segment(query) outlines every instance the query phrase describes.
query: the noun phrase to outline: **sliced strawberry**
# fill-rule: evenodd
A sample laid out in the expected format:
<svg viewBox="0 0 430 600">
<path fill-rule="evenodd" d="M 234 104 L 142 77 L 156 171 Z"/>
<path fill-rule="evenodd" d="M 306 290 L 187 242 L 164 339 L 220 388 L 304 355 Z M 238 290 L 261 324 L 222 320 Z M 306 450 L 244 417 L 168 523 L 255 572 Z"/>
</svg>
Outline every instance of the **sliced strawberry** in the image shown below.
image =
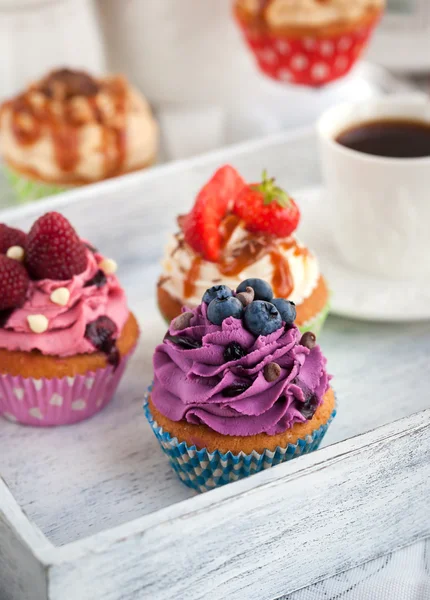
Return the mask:
<svg viewBox="0 0 430 600">
<path fill-rule="evenodd" d="M 15 246 L 25 247 L 26 239 L 26 234 L 18 229 L 12 228 L 0 222 L 0 254 L 6 254 L 10 247 Z"/>
<path fill-rule="evenodd" d="M 179 220 L 187 243 L 199 254 L 208 261 L 217 262 L 219 259 L 221 243 L 221 235 L 219 229 L 222 219 L 233 206 L 236 197 L 245 185 L 244 181 L 233 167 L 227 165 L 217 170 L 213 177 L 202 189 L 198 195 L 194 206 L 190 213 Z"/>
<path fill-rule="evenodd" d="M 283 190 L 275 185 L 275 180 L 267 178 L 267 173 L 263 171 L 263 179 L 261 183 L 247 186 L 240 192 L 235 201 L 234 211 L 244 222 L 247 230 L 254 233 L 263 233 L 282 238 L 290 236 L 294 232 L 298 225 L 300 217 L 300 211 L 292 198 Z"/>
<path fill-rule="evenodd" d="M 44 215 L 35 222 L 27 237 L 26 250 L 26 264 L 31 277 L 36 280 L 47 279 L 62 281 L 70 279 L 75 275 L 81 274 L 85 270 L 87 263 L 86 248 L 67 219 L 56 211 Z"/>
<path fill-rule="evenodd" d="M 25 302 L 27 290 L 29 285 L 29 277 L 26 270 L 20 262 L 9 258 L 4 255 L 0 255 L 0 311 L 18 308 Z"/>
</svg>

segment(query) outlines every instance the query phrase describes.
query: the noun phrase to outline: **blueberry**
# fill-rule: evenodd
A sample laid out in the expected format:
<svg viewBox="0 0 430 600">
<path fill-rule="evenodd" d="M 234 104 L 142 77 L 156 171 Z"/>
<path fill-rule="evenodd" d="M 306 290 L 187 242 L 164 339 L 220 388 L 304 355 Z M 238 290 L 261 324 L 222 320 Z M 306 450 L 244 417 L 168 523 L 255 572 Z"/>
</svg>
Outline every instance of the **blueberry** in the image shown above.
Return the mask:
<svg viewBox="0 0 430 600">
<path fill-rule="evenodd" d="M 237 342 L 231 342 L 225 349 L 223 355 L 225 361 L 227 362 L 239 360 L 247 355 L 247 351 Z"/>
<path fill-rule="evenodd" d="M 216 298 L 211 301 L 208 307 L 207 316 L 209 321 L 216 325 L 221 325 L 224 320 L 229 317 L 233 317 L 239 319 L 242 317 L 243 307 L 240 301 L 233 296 L 228 295 L 230 290 L 225 291 L 223 290 L 217 292 Z"/>
<path fill-rule="evenodd" d="M 318 407 L 318 398 L 314 395 L 313 395 L 298 407 L 302 415 L 308 420 L 312 419 Z"/>
<path fill-rule="evenodd" d="M 234 397 L 239 395 L 245 392 L 251 385 L 251 383 L 239 382 L 237 382 L 232 384 L 226 388 L 222 391 L 222 395 L 225 397 Z"/>
<path fill-rule="evenodd" d="M 237 289 L 237 293 L 246 292 L 246 288 L 250 287 L 254 289 L 254 300 L 260 300 L 270 302 L 273 298 L 273 293 L 272 289 L 268 283 L 261 279 L 255 278 L 249 278 L 244 281 L 239 285 Z"/>
<path fill-rule="evenodd" d="M 230 296 L 234 295 L 231 289 L 224 285 L 216 285 L 206 290 L 206 291 L 203 297 L 203 302 L 209 305 L 212 300 L 216 298 L 218 293 L 221 292 L 226 292 L 224 293 L 228 295 L 226 296 Z"/>
<path fill-rule="evenodd" d="M 292 325 L 296 318 L 296 307 L 294 303 L 290 301 L 283 299 L 273 299 L 272 302 L 278 310 L 281 316 L 283 321 L 288 325 Z"/>
<path fill-rule="evenodd" d="M 175 336 L 167 332 L 163 340 L 167 340 L 177 345 L 183 349 L 187 350 L 192 349 L 197 349 L 202 347 L 202 343 L 200 341 L 184 336 L 179 335 Z"/>
<path fill-rule="evenodd" d="M 254 301 L 245 309 L 244 319 L 245 325 L 249 331 L 255 335 L 267 335 L 277 330 L 282 327 L 282 318 L 274 304 L 264 301 Z"/>
</svg>

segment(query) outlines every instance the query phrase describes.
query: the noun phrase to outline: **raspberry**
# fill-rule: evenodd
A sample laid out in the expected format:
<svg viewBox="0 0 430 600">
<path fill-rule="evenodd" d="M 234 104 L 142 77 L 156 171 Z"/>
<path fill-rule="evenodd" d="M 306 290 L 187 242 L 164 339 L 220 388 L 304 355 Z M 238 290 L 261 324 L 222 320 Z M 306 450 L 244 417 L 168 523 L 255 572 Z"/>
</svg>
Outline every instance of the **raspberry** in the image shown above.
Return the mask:
<svg viewBox="0 0 430 600">
<path fill-rule="evenodd" d="M 1 222 L 0 225 L 0 254 L 6 254 L 10 247 L 15 246 L 25 247 L 27 237 L 25 233 L 17 229 L 9 227 Z"/>
<path fill-rule="evenodd" d="M 29 278 L 26 269 L 17 261 L 0 254 L 0 311 L 17 308 L 21 306 L 25 302 L 27 290 L 29 285 Z"/>
<path fill-rule="evenodd" d="M 26 250 L 26 264 L 30 275 L 34 280 L 49 279 L 60 281 L 68 280 L 84 271 L 87 265 L 86 248 L 67 219 L 57 212 L 52 212 L 44 215 L 35 222 L 27 237 Z"/>
</svg>

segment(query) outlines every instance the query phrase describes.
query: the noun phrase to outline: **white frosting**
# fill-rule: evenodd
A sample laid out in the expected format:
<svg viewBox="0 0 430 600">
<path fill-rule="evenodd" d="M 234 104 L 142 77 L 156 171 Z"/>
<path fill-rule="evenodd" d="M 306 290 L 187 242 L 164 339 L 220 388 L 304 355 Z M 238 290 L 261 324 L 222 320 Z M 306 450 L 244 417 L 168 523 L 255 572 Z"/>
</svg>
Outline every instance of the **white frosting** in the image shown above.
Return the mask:
<svg viewBox="0 0 430 600">
<path fill-rule="evenodd" d="M 6 161 L 19 168 L 36 172 L 41 178 L 58 183 L 69 180 L 71 176 L 75 178 L 90 181 L 96 181 L 106 176 L 106 159 L 104 131 L 106 127 L 96 122 L 80 125 L 78 137 L 79 155 L 80 159 L 72 173 L 62 171 L 56 160 L 53 140 L 49 129 L 45 129 L 35 144 L 27 145 L 20 144 L 13 133 L 12 124 L 12 111 L 7 106 L 3 111 L 0 126 L 0 151 Z M 158 141 L 158 128 L 147 102 L 138 92 L 130 88 L 129 92 L 130 108 L 125 115 L 125 129 L 126 149 L 125 160 L 121 167 L 122 171 L 129 171 L 141 167 L 154 159 L 157 153 Z M 112 142 L 112 148 L 108 147 L 108 151 L 116 152 Z"/>
<path fill-rule="evenodd" d="M 269 283 L 273 282 L 274 269 L 269 255 L 266 255 L 237 275 L 228 277 L 221 273 L 217 264 L 206 261 L 201 261 L 199 276 L 195 282 L 195 289 L 192 297 L 184 298 L 184 282 L 196 256 L 193 250 L 186 244 L 182 244 L 178 247 L 177 237 L 171 236 L 165 250 L 165 255 L 162 263 L 163 269 L 163 277 L 167 278 L 162 285 L 163 289 L 176 299 L 193 308 L 200 304 L 205 291 L 214 285 L 222 283 L 234 289 L 245 279 L 252 277 L 261 278 Z M 283 253 L 288 261 L 294 284 L 293 290 L 288 299 L 292 300 L 298 305 L 311 295 L 318 283 L 320 276 L 318 262 L 312 254 L 298 255 L 294 252 L 294 247 L 287 250 L 282 250 L 282 242 L 287 240 L 280 240 L 279 251 Z M 237 227 L 235 236 L 244 235 L 244 231 Z M 238 241 L 232 238 L 231 243 Z"/>
<path fill-rule="evenodd" d="M 266 6 L 265 17 L 268 24 L 274 28 L 287 26 L 300 27 L 326 26 L 339 21 L 356 21 L 365 15 L 368 10 L 381 9 L 385 6 L 385 0 L 273 0 Z M 259 14 L 261 3 L 257 0 L 239 0 L 239 4 L 248 12 L 254 15 Z"/>
</svg>

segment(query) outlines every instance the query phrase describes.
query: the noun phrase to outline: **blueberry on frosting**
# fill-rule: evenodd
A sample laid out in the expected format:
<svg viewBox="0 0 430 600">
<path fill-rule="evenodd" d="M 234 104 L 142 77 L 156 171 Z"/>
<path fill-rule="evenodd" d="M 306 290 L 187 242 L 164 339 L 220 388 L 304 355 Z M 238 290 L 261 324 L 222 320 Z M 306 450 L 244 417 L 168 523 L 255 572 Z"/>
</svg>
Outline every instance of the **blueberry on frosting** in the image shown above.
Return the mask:
<svg viewBox="0 0 430 600">
<path fill-rule="evenodd" d="M 244 323 L 246 328 L 252 333 L 257 336 L 270 334 L 282 327 L 282 318 L 276 306 L 269 302 L 257 300 L 250 304 L 246 309 L 244 315 Z"/>
<path fill-rule="evenodd" d="M 248 278 L 241 283 L 236 290 L 238 294 L 239 293 L 246 292 L 248 287 L 253 288 L 254 292 L 254 299 L 264 301 L 271 302 L 273 298 L 273 292 L 271 286 L 265 281 L 261 279 L 255 278 Z"/>
<path fill-rule="evenodd" d="M 283 321 L 288 325 L 292 325 L 296 318 L 296 308 L 294 303 L 284 299 L 280 298 L 272 300 L 272 303 L 276 306 L 281 316 Z"/>
<path fill-rule="evenodd" d="M 185 350 L 197 349 L 202 347 L 202 343 L 199 341 L 186 336 L 180 335 L 171 335 L 168 331 L 164 338 L 165 342 L 167 340 Z"/>
<path fill-rule="evenodd" d="M 247 355 L 247 351 L 237 342 L 233 341 L 225 348 L 223 355 L 225 361 L 228 362 L 239 360 Z"/>
<path fill-rule="evenodd" d="M 210 322 L 216 325 L 221 325 L 224 320 L 229 317 L 233 317 L 239 319 L 242 317 L 243 309 L 242 303 L 235 297 L 229 294 L 230 290 L 217 290 L 216 296 L 210 303 L 208 307 L 207 316 Z"/>
<path fill-rule="evenodd" d="M 228 296 L 232 296 L 233 294 L 232 290 L 226 286 L 224 285 L 216 285 L 206 290 L 205 294 L 203 296 L 203 302 L 209 305 L 211 301 L 215 299 L 216 298 L 218 293 L 221 292 L 227 295 Z"/>
<path fill-rule="evenodd" d="M 232 397 L 238 396 L 245 392 L 245 391 L 251 387 L 251 383 L 243 382 L 236 382 L 223 389 L 222 394 L 225 397 L 234 398 Z"/>
</svg>

